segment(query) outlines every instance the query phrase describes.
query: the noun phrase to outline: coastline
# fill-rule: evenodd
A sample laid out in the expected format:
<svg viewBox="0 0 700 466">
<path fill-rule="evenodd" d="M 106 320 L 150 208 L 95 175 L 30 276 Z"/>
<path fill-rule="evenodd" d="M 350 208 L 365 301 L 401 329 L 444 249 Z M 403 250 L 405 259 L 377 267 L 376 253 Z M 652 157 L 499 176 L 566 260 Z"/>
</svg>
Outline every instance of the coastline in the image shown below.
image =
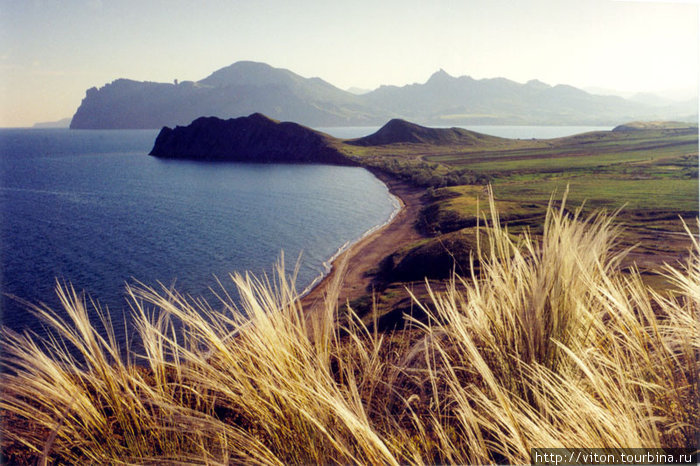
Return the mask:
<svg viewBox="0 0 700 466">
<path fill-rule="evenodd" d="M 388 187 L 389 193 L 399 201 L 399 208 L 387 222 L 372 229 L 355 242 L 347 246 L 343 246 L 329 261 L 330 269 L 317 283 L 311 285 L 300 296 L 301 304 L 309 316 L 323 304 L 329 287 L 337 278 L 341 278 L 338 300 L 340 305 L 371 292 L 370 287 L 373 280 L 371 270 L 377 267 L 381 260 L 402 246 L 418 240 L 424 237 L 416 228 L 416 222 L 423 205 L 422 198 L 425 190 L 393 177 L 383 172 L 364 167 Z M 341 269 L 340 264 L 346 265 Z"/>
<path fill-rule="evenodd" d="M 304 289 L 299 295 L 299 298 L 303 298 L 310 293 L 330 274 L 333 269 L 333 265 L 343 254 L 368 237 L 391 223 L 404 207 L 403 201 L 389 190 L 388 190 L 394 209 L 388 218 L 384 222 L 369 229 L 356 239 L 347 241 L 327 260 L 322 263 L 324 271 L 319 275 L 308 285 Z M 382 181 L 383 184 L 387 185 Z"/>
</svg>

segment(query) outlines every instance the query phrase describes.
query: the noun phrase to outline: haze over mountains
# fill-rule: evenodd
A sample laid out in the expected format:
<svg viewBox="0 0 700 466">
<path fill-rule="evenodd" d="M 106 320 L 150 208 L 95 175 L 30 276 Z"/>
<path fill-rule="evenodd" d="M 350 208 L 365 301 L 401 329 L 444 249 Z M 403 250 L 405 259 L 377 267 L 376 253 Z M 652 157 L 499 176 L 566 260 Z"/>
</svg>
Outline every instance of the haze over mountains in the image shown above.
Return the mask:
<svg viewBox="0 0 700 466">
<path fill-rule="evenodd" d="M 382 86 L 375 90 L 360 94 L 342 90 L 319 78 L 304 78 L 288 70 L 275 68 L 263 63 L 243 61 L 218 70 L 202 80 L 170 83 L 141 82 L 125 79 L 118 79 L 98 89 L 94 87 L 88 90 L 70 125 L 73 129 L 98 129 L 159 128 L 166 126 L 186 125 L 201 116 L 238 117 L 258 112 L 279 120 L 296 122 L 310 126 L 347 126 L 380 125 L 393 118 L 401 118 L 436 126 L 447 126 L 475 124 L 548 125 L 612 125 L 634 120 L 697 120 L 697 102 L 655 106 L 647 102 L 637 102 L 620 97 L 594 95 L 573 87 L 564 85 L 551 86 L 536 80 L 522 84 L 502 78 L 476 80 L 468 76 L 454 77 L 441 70 L 433 74 L 426 83 L 403 86 Z"/>
</svg>

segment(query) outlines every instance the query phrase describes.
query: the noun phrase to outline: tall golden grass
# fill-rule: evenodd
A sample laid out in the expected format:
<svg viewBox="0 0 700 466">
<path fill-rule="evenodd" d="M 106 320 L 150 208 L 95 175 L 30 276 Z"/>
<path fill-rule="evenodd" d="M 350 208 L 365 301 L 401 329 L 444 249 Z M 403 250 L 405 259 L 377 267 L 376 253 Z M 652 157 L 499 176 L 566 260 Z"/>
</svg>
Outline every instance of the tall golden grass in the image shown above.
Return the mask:
<svg viewBox="0 0 700 466">
<path fill-rule="evenodd" d="M 68 319 L 44 307 L 35 310 L 56 333 L 46 339 L 2 331 L 2 433 L 6 458 L 69 463 L 161 463 L 228 464 L 234 461 L 267 464 L 309 463 L 416 464 L 451 463 L 529 463 L 531 447 L 693 447 L 698 442 L 700 319 L 700 247 L 695 237 L 687 263 L 665 268 L 664 273 L 674 285 L 673 292 L 661 293 L 645 287 L 638 272 L 622 273 L 612 217 L 601 214 L 587 217 L 550 206 L 541 238 L 524 234 L 516 239 L 500 226 L 492 201 L 488 248 L 476 252 L 480 273 L 452 279 L 444 292 L 431 292 L 427 302 L 415 299 L 429 317 L 397 333 L 383 334 L 367 329 L 347 306 L 339 310 L 333 285 L 321 312 L 308 316 L 281 265 L 272 281 L 239 274 L 231 277 L 241 297 L 238 305 L 224 292 L 215 307 L 167 289 L 129 288 L 137 345 L 120 348 L 106 312 L 98 324 L 89 321 L 87 301 L 67 285 L 57 288 Z"/>
</svg>

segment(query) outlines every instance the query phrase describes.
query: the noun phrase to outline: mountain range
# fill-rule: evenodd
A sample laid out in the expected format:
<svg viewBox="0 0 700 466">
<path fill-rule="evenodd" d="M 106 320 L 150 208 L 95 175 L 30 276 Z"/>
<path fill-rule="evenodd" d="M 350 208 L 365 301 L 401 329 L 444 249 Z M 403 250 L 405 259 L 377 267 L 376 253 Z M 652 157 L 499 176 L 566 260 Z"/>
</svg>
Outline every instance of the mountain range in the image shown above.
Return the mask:
<svg viewBox="0 0 700 466">
<path fill-rule="evenodd" d="M 237 117 L 259 112 L 277 120 L 293 121 L 312 127 L 335 126 L 366 126 L 379 125 L 393 118 L 409 119 L 424 124 L 439 126 L 479 124 L 542 125 L 612 125 L 633 120 L 697 120 L 697 102 L 673 105 L 657 106 L 613 96 L 595 95 L 567 85 L 551 86 L 536 80 L 522 84 L 504 78 L 474 79 L 468 76 L 454 77 L 442 70 L 435 73 L 425 83 L 402 86 L 382 86 L 372 91 L 360 94 L 342 90 L 319 78 L 305 78 L 285 69 L 275 68 L 264 63 L 241 61 L 216 71 L 202 80 L 168 83 L 145 82 L 118 79 L 100 88 L 90 88 L 71 121 L 70 127 L 76 129 L 135 129 L 185 125 L 202 116 Z"/>
</svg>

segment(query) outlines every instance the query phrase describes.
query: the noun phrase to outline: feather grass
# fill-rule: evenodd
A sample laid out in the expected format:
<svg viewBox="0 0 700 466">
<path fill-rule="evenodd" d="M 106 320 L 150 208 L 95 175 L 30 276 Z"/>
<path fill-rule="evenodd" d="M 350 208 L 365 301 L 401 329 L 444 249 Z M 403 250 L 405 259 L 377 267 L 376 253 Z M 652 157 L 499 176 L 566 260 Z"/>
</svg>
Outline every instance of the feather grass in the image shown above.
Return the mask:
<svg viewBox="0 0 700 466">
<path fill-rule="evenodd" d="M 133 325 L 139 347 L 119 348 L 107 313 L 65 284 L 56 287 L 67 317 L 42 306 L 33 309 L 54 332 L 46 338 L 2 330 L 2 431 L 5 456 L 8 442 L 42 463 L 178 464 L 285 463 L 343 464 L 528 463 L 533 447 L 696 447 L 698 430 L 700 323 L 700 247 L 695 237 L 687 263 L 663 269 L 676 288 L 672 294 L 662 294 L 644 286 L 638 271 L 621 272 L 614 216 L 601 213 L 587 217 L 550 203 L 541 238 L 526 233 L 515 239 L 501 226 L 491 197 L 492 218 L 486 221 L 487 249 L 475 251 L 482 273 L 452 278 L 443 293 L 429 289 L 428 300 L 413 298 L 429 318 L 391 335 L 369 330 L 347 305 L 340 310 L 349 314 L 340 320 L 337 299 L 338 283 L 330 287 L 323 309 L 309 320 L 281 262 L 273 279 L 236 274 L 230 277 L 241 298 L 236 304 L 224 290 L 216 307 L 166 288 L 128 287 Z M 98 323 L 88 319 L 90 306 L 98 313 Z"/>
</svg>

